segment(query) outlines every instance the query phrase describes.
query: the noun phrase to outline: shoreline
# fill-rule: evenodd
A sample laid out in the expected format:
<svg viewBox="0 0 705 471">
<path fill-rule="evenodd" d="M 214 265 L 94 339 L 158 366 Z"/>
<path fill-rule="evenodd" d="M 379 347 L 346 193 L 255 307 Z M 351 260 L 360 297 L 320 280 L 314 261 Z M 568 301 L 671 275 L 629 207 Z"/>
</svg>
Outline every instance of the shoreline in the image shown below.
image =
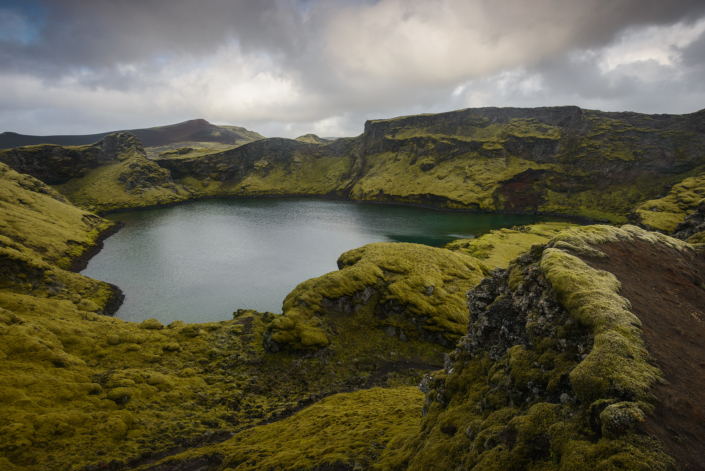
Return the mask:
<svg viewBox="0 0 705 471">
<path fill-rule="evenodd" d="M 464 208 L 452 208 L 428 204 L 389 200 L 357 200 L 342 196 L 327 194 L 279 194 L 275 195 L 213 195 L 190 198 L 177 202 L 136 207 L 130 207 L 94 212 L 101 217 L 109 214 L 167 208 L 180 206 L 203 200 L 220 199 L 238 199 L 315 198 L 342 201 L 359 204 L 373 204 L 405 206 L 447 212 L 478 214 L 502 214 L 553 217 L 576 221 L 583 225 L 606 224 L 615 225 L 608 221 L 601 221 L 592 217 L 542 211 L 494 210 L 487 210 Z"/>
<path fill-rule="evenodd" d="M 337 195 L 281 194 L 279 195 L 228 195 L 206 196 L 188 199 L 178 202 L 140 207 L 109 210 L 94 212 L 100 216 L 135 211 L 143 211 L 157 209 L 162 209 L 190 204 L 203 200 L 220 199 L 236 199 L 317 198 L 327 200 L 343 201 L 358 204 L 368 204 L 404 206 L 437 211 L 468 214 L 492 214 L 538 216 L 544 216 L 563 219 L 577 222 L 582 225 L 591 225 L 601 223 L 595 219 L 582 216 L 536 211 L 478 210 L 474 209 L 441 207 L 430 204 L 374 200 L 356 200 Z M 126 226 L 124 222 L 114 220 L 114 224 L 100 234 L 93 245 L 72 261 L 69 270 L 78 273 L 86 268 L 90 260 L 103 249 L 105 240 Z M 118 286 L 108 283 L 113 291 L 104 309 L 104 315 L 113 317 L 122 305 L 126 296 Z M 482 236 L 479 232 L 475 237 Z"/>
<path fill-rule="evenodd" d="M 87 266 L 90 260 L 103 249 L 105 240 L 116 233 L 124 227 L 124 223 L 118 221 L 113 223 L 110 227 L 100 233 L 93 244 L 89 247 L 80 255 L 71 261 L 71 264 L 68 270 L 80 274 Z M 112 291 L 110 296 L 105 306 L 103 314 L 107 316 L 113 317 L 123 303 L 125 296 L 122 290 L 117 286 L 110 283 L 106 283 L 111 287 Z"/>
</svg>

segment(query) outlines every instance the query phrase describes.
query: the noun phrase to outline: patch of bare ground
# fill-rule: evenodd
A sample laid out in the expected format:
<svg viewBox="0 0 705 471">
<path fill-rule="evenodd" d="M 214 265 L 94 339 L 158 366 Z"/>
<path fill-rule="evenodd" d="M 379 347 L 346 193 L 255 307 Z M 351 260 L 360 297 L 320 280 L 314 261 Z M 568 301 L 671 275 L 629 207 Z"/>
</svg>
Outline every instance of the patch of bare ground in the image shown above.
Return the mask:
<svg viewBox="0 0 705 471">
<path fill-rule="evenodd" d="M 604 244 L 597 247 L 610 257 L 600 261 L 586 257 L 585 262 L 594 267 L 613 273 L 622 284 L 621 294 L 632 303 L 632 312 L 643 322 L 643 335 L 649 352 L 664 375 L 667 384 L 658 384 L 652 390 L 658 400 L 655 415 L 648 418 L 644 425 L 644 431 L 660 439 L 676 459 L 681 470 L 705 470 L 705 257 L 692 251 L 681 252 L 663 245 L 636 241 Z"/>
</svg>

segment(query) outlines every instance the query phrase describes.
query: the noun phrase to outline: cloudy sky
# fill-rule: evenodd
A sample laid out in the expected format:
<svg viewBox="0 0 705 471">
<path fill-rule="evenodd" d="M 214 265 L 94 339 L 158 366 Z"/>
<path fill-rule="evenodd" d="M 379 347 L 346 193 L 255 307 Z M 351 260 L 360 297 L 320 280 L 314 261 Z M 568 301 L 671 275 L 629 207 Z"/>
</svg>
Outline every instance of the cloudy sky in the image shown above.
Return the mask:
<svg viewBox="0 0 705 471">
<path fill-rule="evenodd" d="M 215 0 L 0 0 L 0 130 L 32 134 L 81 134 L 169 124 L 200 117 L 216 124 L 241 125 L 267 136 L 293 137 L 310 132 L 323 136 L 352 136 L 361 133 L 366 119 L 485 106 L 518 107 L 573 105 L 594 109 L 654 113 L 689 113 L 705 108 L 705 1 L 699 0 Z"/>
</svg>

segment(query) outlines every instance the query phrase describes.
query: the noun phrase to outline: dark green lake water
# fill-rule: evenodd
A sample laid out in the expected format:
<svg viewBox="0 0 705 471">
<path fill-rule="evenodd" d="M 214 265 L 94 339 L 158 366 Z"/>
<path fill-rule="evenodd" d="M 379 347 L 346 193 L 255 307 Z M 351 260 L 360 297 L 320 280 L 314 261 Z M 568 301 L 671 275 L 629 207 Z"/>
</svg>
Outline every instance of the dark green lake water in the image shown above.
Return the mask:
<svg viewBox="0 0 705 471">
<path fill-rule="evenodd" d="M 301 198 L 207 200 L 170 208 L 112 214 L 107 218 L 125 222 L 127 226 L 106 240 L 104 249 L 91 260 L 82 274 L 118 285 L 125 294 L 125 302 L 115 316 L 133 322 L 155 317 L 165 324 L 178 320 L 189 322 L 206 322 L 231 319 L 233 311 L 242 308 L 280 313 L 284 297 L 301 282 L 337 269 L 336 261 L 343 252 L 373 242 L 408 242 L 439 246 L 460 238 L 469 238 L 492 229 L 557 219 L 531 216 L 447 212 L 396 205 L 364 204 L 342 201 Z"/>
</svg>

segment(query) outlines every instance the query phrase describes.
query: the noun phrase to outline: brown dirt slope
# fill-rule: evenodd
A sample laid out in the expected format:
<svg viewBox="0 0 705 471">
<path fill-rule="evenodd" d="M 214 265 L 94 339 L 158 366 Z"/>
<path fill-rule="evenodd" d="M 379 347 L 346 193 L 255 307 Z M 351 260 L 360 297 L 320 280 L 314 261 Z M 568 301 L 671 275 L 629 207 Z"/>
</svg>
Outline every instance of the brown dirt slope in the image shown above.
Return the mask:
<svg viewBox="0 0 705 471">
<path fill-rule="evenodd" d="M 622 284 L 621 294 L 632 303 L 632 312 L 643 322 L 643 334 L 648 350 L 663 373 L 667 384 L 656 385 L 652 390 L 659 401 L 655 416 L 647 418 L 644 428 L 646 432 L 659 438 L 678 462 L 680 470 L 705 470 L 705 257 L 689 250 L 682 253 L 663 245 L 640 241 L 626 243 L 605 243 L 599 249 L 610 256 L 606 260 L 585 259 L 586 263 L 614 274 Z"/>
</svg>

